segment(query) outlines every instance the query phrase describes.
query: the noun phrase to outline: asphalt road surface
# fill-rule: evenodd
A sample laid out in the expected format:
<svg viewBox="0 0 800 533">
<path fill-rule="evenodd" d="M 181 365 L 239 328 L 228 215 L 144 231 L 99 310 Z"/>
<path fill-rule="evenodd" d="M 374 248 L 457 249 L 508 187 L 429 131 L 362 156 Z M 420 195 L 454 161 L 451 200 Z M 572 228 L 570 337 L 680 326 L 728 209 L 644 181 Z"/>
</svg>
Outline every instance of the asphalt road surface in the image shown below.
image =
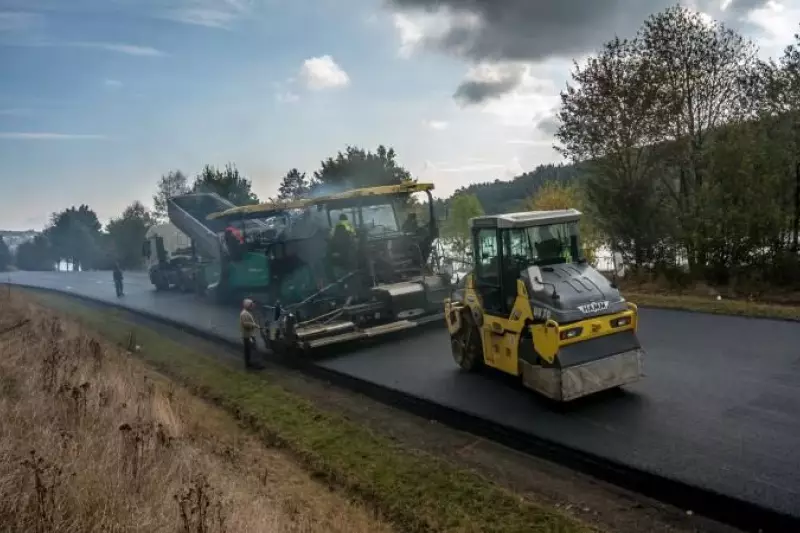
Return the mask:
<svg viewBox="0 0 800 533">
<path fill-rule="evenodd" d="M 391 343 L 363 349 L 319 363 L 329 368 L 451 406 L 596 454 L 671 478 L 747 500 L 800 517 L 800 324 L 796 323 L 648 309 L 641 309 L 639 337 L 647 353 L 645 379 L 619 394 L 604 395 L 558 413 L 533 394 L 493 375 L 473 375 L 460 372 L 451 358 L 446 330 L 433 328 Z M 115 297 L 110 272 L 10 274 L 10 281 L 72 292 L 197 325 L 229 338 L 237 338 L 237 317 L 235 311 L 206 304 L 191 295 L 155 292 L 144 274 L 126 273 L 124 298 Z"/>
</svg>

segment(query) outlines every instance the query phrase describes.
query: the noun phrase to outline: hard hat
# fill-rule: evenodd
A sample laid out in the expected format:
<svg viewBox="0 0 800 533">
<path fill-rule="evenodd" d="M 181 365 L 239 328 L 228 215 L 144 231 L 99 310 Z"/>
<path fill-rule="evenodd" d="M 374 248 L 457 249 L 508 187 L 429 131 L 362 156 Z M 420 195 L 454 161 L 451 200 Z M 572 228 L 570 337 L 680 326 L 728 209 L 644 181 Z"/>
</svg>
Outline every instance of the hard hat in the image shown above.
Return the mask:
<svg viewBox="0 0 800 533">
<path fill-rule="evenodd" d="M 252 306 L 253 305 L 253 301 L 251 299 L 247 298 L 243 300 L 243 306 L 244 308 L 248 308 Z"/>
</svg>

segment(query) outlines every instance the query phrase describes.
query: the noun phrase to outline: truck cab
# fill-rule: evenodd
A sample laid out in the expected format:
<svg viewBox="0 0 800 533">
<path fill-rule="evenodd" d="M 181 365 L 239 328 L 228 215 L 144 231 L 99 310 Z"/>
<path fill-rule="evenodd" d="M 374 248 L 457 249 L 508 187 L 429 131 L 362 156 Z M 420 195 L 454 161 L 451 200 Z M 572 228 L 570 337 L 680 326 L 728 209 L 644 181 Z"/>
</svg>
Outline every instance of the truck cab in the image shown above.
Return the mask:
<svg viewBox="0 0 800 533">
<path fill-rule="evenodd" d="M 159 290 L 166 290 L 173 287 L 183 290 L 192 290 L 194 265 L 197 261 L 191 239 L 179 230 L 174 224 L 166 223 L 151 227 L 146 234 L 142 247 L 142 253 L 151 283 Z"/>
</svg>

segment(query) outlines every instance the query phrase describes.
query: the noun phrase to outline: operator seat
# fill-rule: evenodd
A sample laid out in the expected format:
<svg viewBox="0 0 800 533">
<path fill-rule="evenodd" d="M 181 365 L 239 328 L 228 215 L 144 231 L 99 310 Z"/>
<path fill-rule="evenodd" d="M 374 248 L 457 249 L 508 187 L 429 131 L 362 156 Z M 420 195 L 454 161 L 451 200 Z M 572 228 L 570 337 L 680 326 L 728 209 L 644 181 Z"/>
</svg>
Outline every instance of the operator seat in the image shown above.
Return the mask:
<svg viewBox="0 0 800 533">
<path fill-rule="evenodd" d="M 562 253 L 563 247 L 561 242 L 558 238 L 554 237 L 548 227 L 542 227 L 540 230 L 540 238 L 539 242 L 535 243 L 538 258 L 545 261 L 554 259 L 560 257 Z"/>
</svg>

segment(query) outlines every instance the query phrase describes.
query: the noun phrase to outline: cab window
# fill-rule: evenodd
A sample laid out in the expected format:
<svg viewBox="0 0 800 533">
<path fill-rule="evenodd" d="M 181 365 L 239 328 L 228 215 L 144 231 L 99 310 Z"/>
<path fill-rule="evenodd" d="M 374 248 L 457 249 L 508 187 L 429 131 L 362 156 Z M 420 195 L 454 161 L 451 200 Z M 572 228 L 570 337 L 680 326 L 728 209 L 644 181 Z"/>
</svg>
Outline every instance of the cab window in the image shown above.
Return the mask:
<svg viewBox="0 0 800 533">
<path fill-rule="evenodd" d="M 379 204 L 381 205 L 363 206 L 361 209 L 361 217 L 359 217 L 358 207 L 352 207 L 333 209 L 329 209 L 330 225 L 335 226 L 339 220 L 340 215 L 345 214 L 353 227 L 357 229 L 362 229 L 361 221 L 363 220 L 363 228 L 371 235 L 389 232 L 394 232 L 398 231 L 398 227 L 393 206 L 390 204 Z"/>
<path fill-rule="evenodd" d="M 481 296 L 484 308 L 488 311 L 495 313 L 502 313 L 504 309 L 502 294 L 500 283 L 501 277 L 499 266 L 501 262 L 497 230 L 493 228 L 479 229 L 474 236 L 475 242 L 475 256 L 477 290 Z"/>
<path fill-rule="evenodd" d="M 478 270 L 478 277 L 485 281 L 491 281 L 498 282 L 498 276 L 499 252 L 497 244 L 497 229 L 482 229 L 477 232 L 476 263 Z"/>
<path fill-rule="evenodd" d="M 362 209 L 363 226 L 370 230 L 381 230 L 384 232 L 394 232 L 398 230 L 394 209 L 391 204 L 381 204 L 383 205 L 365 206 Z"/>
<path fill-rule="evenodd" d="M 515 269 L 518 273 L 530 265 L 538 265 L 542 266 L 575 262 L 581 258 L 580 244 L 578 237 L 578 227 L 576 222 L 571 222 L 510 229 L 503 231 L 502 239 L 504 260 L 508 269 Z"/>
</svg>

